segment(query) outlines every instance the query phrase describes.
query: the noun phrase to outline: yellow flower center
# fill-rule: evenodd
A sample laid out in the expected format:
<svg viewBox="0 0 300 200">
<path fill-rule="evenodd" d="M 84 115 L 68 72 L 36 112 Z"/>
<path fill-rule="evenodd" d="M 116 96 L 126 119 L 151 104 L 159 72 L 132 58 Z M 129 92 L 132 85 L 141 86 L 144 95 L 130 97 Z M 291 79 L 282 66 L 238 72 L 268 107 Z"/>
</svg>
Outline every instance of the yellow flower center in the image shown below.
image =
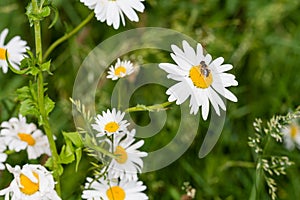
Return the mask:
<svg viewBox="0 0 300 200">
<path fill-rule="evenodd" d="M 112 186 L 114 187 L 110 187 L 106 192 L 106 194 L 109 200 L 124 200 L 126 195 L 124 190 L 121 187 L 117 186 Z"/>
<path fill-rule="evenodd" d="M 115 71 L 115 75 L 120 77 L 122 75 L 120 74 L 125 74 L 126 72 L 126 68 L 122 66 L 120 66 L 116 68 Z"/>
<path fill-rule="evenodd" d="M 189 73 L 189 77 L 190 77 L 193 83 L 196 87 L 204 89 L 209 87 L 212 84 L 213 80 L 212 74 L 210 70 L 208 68 L 204 61 L 201 61 L 199 66 L 194 66 L 190 69 Z"/>
<path fill-rule="evenodd" d="M 115 152 L 113 153 L 117 156 L 116 160 L 119 164 L 123 164 L 127 161 L 128 157 L 128 155 L 126 151 L 123 147 L 119 146 L 117 146 Z"/>
<path fill-rule="evenodd" d="M 296 125 L 291 125 L 290 134 L 293 139 L 297 136 L 298 129 Z"/>
<path fill-rule="evenodd" d="M 35 139 L 31 136 L 31 134 L 22 133 L 18 133 L 18 136 L 20 139 L 21 140 L 28 143 L 28 145 L 32 146 L 35 145 L 35 141 L 36 143 Z"/>
<path fill-rule="evenodd" d="M 119 127 L 118 123 L 114 122 L 110 122 L 106 124 L 104 129 L 108 132 L 112 133 L 117 131 L 119 128 Z"/>
<path fill-rule="evenodd" d="M 5 55 L 7 50 L 3 48 L 0 48 L 0 60 L 6 60 L 6 55 Z"/>
<path fill-rule="evenodd" d="M 37 173 L 33 172 L 33 174 L 38 180 L 38 182 L 36 183 L 32 182 L 28 177 L 23 174 L 20 175 L 20 184 L 24 187 L 20 187 L 21 192 L 22 192 L 27 195 L 31 195 L 35 193 L 39 190 L 39 177 Z"/>
</svg>

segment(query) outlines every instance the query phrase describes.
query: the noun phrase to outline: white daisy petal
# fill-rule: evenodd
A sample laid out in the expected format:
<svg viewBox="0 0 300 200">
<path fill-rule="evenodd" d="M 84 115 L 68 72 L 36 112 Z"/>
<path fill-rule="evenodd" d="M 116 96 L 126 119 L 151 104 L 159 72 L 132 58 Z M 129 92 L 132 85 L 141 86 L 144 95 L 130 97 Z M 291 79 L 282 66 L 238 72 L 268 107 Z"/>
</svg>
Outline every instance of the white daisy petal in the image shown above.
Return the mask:
<svg viewBox="0 0 300 200">
<path fill-rule="evenodd" d="M 107 25 L 112 26 L 113 26 L 114 29 L 118 29 L 120 25 L 120 19 L 125 27 L 125 21 L 124 14 L 127 16 L 130 21 L 138 22 L 139 20 L 138 16 L 136 12 L 136 11 L 141 12 L 143 12 L 145 7 L 142 2 L 144 1 L 142 0 L 113 0 L 115 1 L 109 0 L 81 0 L 79 1 L 85 4 L 88 8 L 94 10 L 96 18 L 100 21 L 102 22 L 106 21 Z"/>
<path fill-rule="evenodd" d="M 146 186 L 143 185 L 143 182 L 136 180 L 128 180 L 120 179 L 120 181 L 116 182 L 113 176 L 112 178 L 110 173 L 108 173 L 106 179 L 103 177 L 94 180 L 90 178 L 87 178 L 87 181 L 85 185 L 85 190 L 84 190 L 82 195 L 82 199 L 93 200 L 111 200 L 113 196 L 115 198 L 113 199 L 132 200 L 147 200 L 149 199 L 145 193 L 142 191 L 146 190 Z"/>
<path fill-rule="evenodd" d="M 296 120 L 291 123 L 292 124 L 287 125 L 281 129 L 281 131 L 283 135 L 283 141 L 286 148 L 286 149 L 291 150 L 293 150 L 296 146 L 299 150 L 300 148 L 300 126 L 298 125 Z"/>
<path fill-rule="evenodd" d="M 2 68 L 3 73 L 7 73 L 8 69 L 8 64 L 6 61 L 6 52 L 9 62 L 11 63 L 12 67 L 18 70 L 19 70 L 19 66 L 21 61 L 25 56 L 26 50 L 30 48 L 26 46 L 27 44 L 28 43 L 24 41 L 18 36 L 13 37 L 5 46 L 5 39 L 8 33 L 8 29 L 5 29 L 1 32 L 0 37 L 0 68 Z"/>
<path fill-rule="evenodd" d="M 129 61 L 126 60 L 122 61 L 118 58 L 117 63 L 113 66 L 110 67 L 108 73 L 107 78 L 114 80 L 116 80 L 120 78 L 122 78 L 131 74 L 134 72 L 134 68 L 133 64 Z"/>
</svg>

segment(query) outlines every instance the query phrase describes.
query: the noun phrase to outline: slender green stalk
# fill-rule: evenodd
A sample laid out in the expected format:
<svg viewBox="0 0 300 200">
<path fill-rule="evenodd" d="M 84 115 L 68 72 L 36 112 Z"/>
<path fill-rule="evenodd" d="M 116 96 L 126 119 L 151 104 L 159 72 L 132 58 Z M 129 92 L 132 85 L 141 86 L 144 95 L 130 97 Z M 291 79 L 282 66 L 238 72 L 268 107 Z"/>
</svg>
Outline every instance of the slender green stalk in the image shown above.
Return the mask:
<svg viewBox="0 0 300 200">
<path fill-rule="evenodd" d="M 249 168 L 255 168 L 255 163 L 251 162 L 243 161 L 229 161 L 227 162 L 220 168 L 221 170 L 222 171 L 232 167 L 236 167 Z"/>
<path fill-rule="evenodd" d="M 38 103 L 39 109 L 41 116 L 42 123 L 49 142 L 51 152 L 53 161 L 53 165 L 54 173 L 53 175 L 57 183 L 56 186 L 56 190 L 59 196 L 60 196 L 61 192 L 60 187 L 60 179 L 59 174 L 55 171 L 57 171 L 59 167 L 58 160 L 59 159 L 56 146 L 50 126 L 47 114 L 45 109 L 44 98 L 44 83 L 43 76 L 42 72 L 39 72 L 38 75 L 37 83 L 38 91 Z M 41 30 L 40 21 L 36 20 L 34 23 L 35 41 L 36 55 L 38 59 L 39 64 L 42 64 L 42 49 Z M 39 8 L 36 0 L 32 0 L 32 2 L 33 12 L 37 13 L 39 12 Z"/>
<path fill-rule="evenodd" d="M 81 22 L 78 26 L 74 28 L 71 32 L 67 33 L 63 36 L 57 40 L 49 47 L 45 53 L 44 58 L 45 59 L 49 56 L 52 51 L 60 44 L 64 42 L 66 40 L 73 36 L 75 34 L 81 29 L 93 18 L 94 14 L 94 12 L 91 12 L 86 18 L 86 19 Z"/>
<path fill-rule="evenodd" d="M 165 102 L 161 104 L 150 105 L 152 106 L 138 105 L 134 107 L 131 107 L 125 110 L 125 112 L 131 112 L 144 111 L 148 111 L 152 112 L 156 111 L 165 110 L 167 106 L 171 105 L 174 102 Z"/>
</svg>

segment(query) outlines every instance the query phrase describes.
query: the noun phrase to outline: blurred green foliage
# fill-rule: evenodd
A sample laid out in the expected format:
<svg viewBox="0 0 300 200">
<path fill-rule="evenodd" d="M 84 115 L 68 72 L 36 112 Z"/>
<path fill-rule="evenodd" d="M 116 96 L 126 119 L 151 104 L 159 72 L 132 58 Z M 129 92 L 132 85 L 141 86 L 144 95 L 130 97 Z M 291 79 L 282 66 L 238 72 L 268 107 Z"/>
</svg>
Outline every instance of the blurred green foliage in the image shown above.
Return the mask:
<svg viewBox="0 0 300 200">
<path fill-rule="evenodd" d="M 148 187 L 147 193 L 151 199 L 179 199 L 184 192 L 181 188 L 184 182 L 188 181 L 197 190 L 196 199 L 213 200 L 221 200 L 247 199 L 250 195 L 252 187 L 255 181 L 255 168 L 226 167 L 232 161 L 253 161 L 253 154 L 247 144 L 247 137 L 253 133 L 252 122 L 257 117 L 267 119 L 276 114 L 283 114 L 299 105 L 300 95 L 299 61 L 300 51 L 300 1 L 294 0 L 253 0 L 249 1 L 227 0 L 188 0 L 184 1 L 176 0 L 149 0 L 145 2 L 146 8 L 145 13 L 139 15 L 140 23 L 132 23 L 126 20 L 126 26 L 116 30 L 94 19 L 78 34 L 57 48 L 51 55 L 53 75 L 47 77 L 49 96 L 56 101 L 56 108 L 51 114 L 50 122 L 57 137 L 58 146 L 62 145 L 62 139 L 61 130 L 72 131 L 74 127 L 69 98 L 72 94 L 72 89 L 77 71 L 84 59 L 94 47 L 107 38 L 125 30 L 137 27 L 162 27 L 177 30 L 199 41 L 214 58 L 221 56 L 225 58 L 225 63 L 232 63 L 234 67 L 231 73 L 235 74 L 239 83 L 238 87 L 231 89 L 239 99 L 238 103 L 228 103 L 226 122 L 221 136 L 216 146 L 207 157 L 200 160 L 197 156 L 209 123 L 201 121 L 198 135 L 189 149 L 181 158 L 166 168 L 153 172 L 142 174 L 141 178 Z M 52 29 L 47 28 L 54 16 L 44 21 L 43 28 L 43 45 L 44 49 L 86 17 L 90 10 L 77 0 L 52 0 L 59 10 L 60 18 Z M 34 50 L 33 31 L 24 13 L 27 1 L 7 0 L 0 0 L 0 29 L 9 28 L 8 40 L 15 35 L 20 35 L 23 39 L 28 41 L 30 47 Z M 0 119 L 4 121 L 18 114 L 19 102 L 16 102 L 16 89 L 29 82 L 26 76 L 18 76 L 9 71 L 7 74 L 0 73 Z M 300 155 L 298 149 L 291 152 L 286 151 L 281 145 L 276 145 L 276 151 L 281 154 L 288 155 L 296 164 L 288 170 L 288 176 L 278 178 L 278 198 L 287 200 L 300 199 L 300 182 L 298 178 L 300 174 Z M 75 174 L 73 165 L 67 167 L 62 180 L 64 199 L 80 199 L 81 189 L 87 175 L 91 175 L 88 163 L 88 158 L 84 158 L 79 167 L 79 173 Z M 178 114 L 179 110 L 175 105 L 168 112 L 168 119 L 163 131 L 146 142 L 144 150 L 154 150 L 168 143 L 175 133 L 180 121 Z M 150 104 L 154 101 L 164 102 L 167 98 L 164 94 L 165 88 L 150 85 L 152 93 L 146 88 L 138 90 L 131 99 L 131 106 L 141 103 Z M 108 107 L 110 102 L 109 98 L 113 83 L 106 82 L 98 97 L 99 106 L 96 108 L 101 111 Z M 149 54 L 142 54 L 144 62 L 164 62 L 171 61 L 167 54 L 162 53 L 157 55 Z M 145 125 L 149 122 L 148 112 L 132 114 L 138 124 Z M 8 184 L 10 175 L 3 172 L 0 176 L 1 188 Z M 7 161 L 13 163 L 24 164 L 24 160 L 14 155 Z M 264 199 L 269 199 L 266 190 Z"/>
</svg>

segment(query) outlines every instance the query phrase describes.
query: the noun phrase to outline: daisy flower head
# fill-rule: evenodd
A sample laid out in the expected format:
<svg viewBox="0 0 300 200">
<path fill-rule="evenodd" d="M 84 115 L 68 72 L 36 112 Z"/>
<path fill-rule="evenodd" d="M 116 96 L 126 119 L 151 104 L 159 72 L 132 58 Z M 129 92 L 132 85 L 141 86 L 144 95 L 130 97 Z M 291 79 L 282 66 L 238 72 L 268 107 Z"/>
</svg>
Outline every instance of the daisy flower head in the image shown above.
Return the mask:
<svg viewBox="0 0 300 200">
<path fill-rule="evenodd" d="M 95 181 L 91 178 L 87 178 L 87 182 L 85 186 L 86 189 L 84 190 L 82 195 L 82 199 L 93 200 L 147 200 L 149 199 L 145 193 L 142 191 L 146 190 L 146 186 L 143 185 L 143 182 L 135 180 L 122 180 L 122 178 L 119 182 L 117 179 L 112 179 L 108 176 L 106 179 L 103 177 Z"/>
<path fill-rule="evenodd" d="M 294 122 L 289 125 L 285 126 L 282 130 L 283 135 L 283 139 L 285 147 L 289 150 L 293 150 L 295 147 L 296 146 L 299 150 L 300 148 L 300 129 L 299 125 L 295 122 Z"/>
<path fill-rule="evenodd" d="M 132 63 L 131 62 L 126 60 L 122 61 L 118 58 L 117 62 L 114 67 L 113 64 L 109 69 L 108 73 L 107 78 L 114 80 L 116 80 L 120 78 L 124 77 L 133 73 L 134 72 L 134 68 Z"/>
<path fill-rule="evenodd" d="M 120 20 L 125 27 L 125 19 L 124 15 L 131 21 L 138 22 L 139 18 L 136 12 L 136 11 L 141 12 L 143 12 L 145 7 L 143 3 L 142 4 L 143 0 L 79 0 L 91 9 L 94 9 L 94 12 L 96 17 L 98 21 L 105 22 L 106 20 L 107 25 L 111 26 L 112 25 L 114 29 L 118 29 L 120 25 Z"/>
<path fill-rule="evenodd" d="M 101 137 L 105 135 L 109 136 L 114 135 L 119 136 L 123 136 L 125 132 L 126 133 L 128 124 L 127 120 L 123 120 L 125 113 L 120 111 L 117 111 L 114 107 L 111 112 L 108 108 L 107 112 L 102 111 L 102 116 L 98 114 L 95 118 L 95 124 L 92 124 L 93 129 L 97 131 L 98 132 L 97 137 Z"/>
<path fill-rule="evenodd" d="M 61 200 L 54 189 L 55 183 L 52 174 L 48 171 L 43 166 L 34 164 L 26 164 L 21 168 L 17 164 L 14 168 L 7 164 L 7 170 L 14 175 L 14 178 L 8 187 L 0 191 L 1 196 L 5 195 L 5 199 L 9 199 L 10 196 L 12 200 L 33 200 L 31 199 L 38 200 Z"/>
<path fill-rule="evenodd" d="M 166 63 L 160 63 L 159 67 L 168 73 L 167 77 L 179 82 L 167 89 L 166 94 L 169 95 L 168 101 L 171 102 L 176 101 L 176 104 L 179 105 L 186 101 L 190 96 L 190 113 L 195 115 L 199 111 L 199 107 L 201 107 L 203 120 L 206 120 L 209 113 L 209 104 L 211 103 L 217 114 L 220 115 L 220 111 L 219 107 L 225 111 L 226 107 L 220 95 L 233 102 L 237 102 L 236 96 L 227 89 L 227 87 L 239 85 L 234 75 L 225 72 L 233 68 L 233 66 L 229 64 L 221 64 L 225 61 L 222 57 L 212 60 L 212 56 L 209 54 L 204 55 L 202 46 L 198 42 L 196 51 L 185 41 L 183 41 L 183 51 L 178 46 L 174 45 L 171 46 L 173 53 L 170 54 L 176 64 Z"/>
<path fill-rule="evenodd" d="M 3 72 L 7 74 L 8 68 L 8 64 L 6 60 L 6 53 L 10 63 L 15 69 L 19 70 L 19 66 L 21 61 L 24 57 L 26 52 L 26 49 L 30 49 L 29 48 L 26 41 L 21 40 L 20 36 L 17 36 L 13 37 L 5 46 L 5 40 L 8 33 L 8 29 L 4 29 L 0 34 L 0 68 L 1 66 Z"/>
<path fill-rule="evenodd" d="M 111 177 L 116 178 L 124 179 L 129 180 L 138 180 L 137 173 L 141 173 L 141 171 L 143 167 L 143 162 L 142 157 L 146 157 L 147 153 L 146 152 L 142 152 L 138 150 L 144 144 L 144 140 L 141 140 L 135 143 L 135 129 L 131 130 L 133 131 L 127 133 L 125 138 L 120 137 L 116 138 L 115 139 L 111 145 L 110 144 L 111 148 L 110 150 L 116 155 L 116 158 L 112 159 L 108 167 L 108 171 L 111 173 Z"/>
<path fill-rule="evenodd" d="M 4 170 L 5 168 L 4 162 L 5 162 L 7 158 L 7 154 L 3 152 L 7 149 L 5 148 L 7 148 L 3 137 L 0 137 L 0 170 Z"/>
<path fill-rule="evenodd" d="M 9 121 L 2 122 L 1 126 L 2 130 L 0 131 L 0 135 L 2 135 L 9 149 L 18 152 L 22 150 L 27 150 L 28 158 L 31 159 L 37 159 L 40 155 L 44 154 L 51 155 L 50 149 L 48 141 L 47 136 L 43 134 L 41 130 L 37 129 L 36 125 L 32 123 L 27 124 L 26 118 L 19 114 L 19 118 L 12 117 Z"/>
</svg>

